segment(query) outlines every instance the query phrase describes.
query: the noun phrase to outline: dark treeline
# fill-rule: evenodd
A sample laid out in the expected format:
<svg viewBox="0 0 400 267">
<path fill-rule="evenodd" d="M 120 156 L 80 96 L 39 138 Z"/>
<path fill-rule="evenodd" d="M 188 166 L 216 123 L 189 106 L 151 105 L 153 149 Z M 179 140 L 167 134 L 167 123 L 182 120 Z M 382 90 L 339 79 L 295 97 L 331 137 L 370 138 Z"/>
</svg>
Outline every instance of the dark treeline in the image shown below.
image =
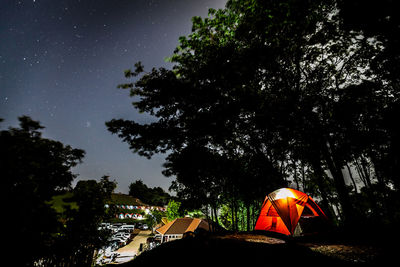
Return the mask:
<svg viewBox="0 0 400 267">
<path fill-rule="evenodd" d="M 168 204 L 169 199 L 171 199 L 171 196 L 160 187 L 154 187 L 152 188 L 143 183 L 143 181 L 139 179 L 129 185 L 129 195 L 139 199 L 146 204 L 160 206 L 164 206 Z"/>
<path fill-rule="evenodd" d="M 98 181 L 79 181 L 75 187 L 71 188 L 71 183 L 76 177 L 70 169 L 80 163 L 84 155 L 83 150 L 73 148 L 60 142 L 43 138 L 40 130 L 44 128 L 40 123 L 26 116 L 19 117 L 20 127 L 0 131 L 0 167 L 2 179 L 2 193 L 4 236 L 4 252 L 5 262 L 9 262 L 10 266 L 92 266 L 93 257 L 96 250 L 105 245 L 109 234 L 98 229 L 99 223 L 113 215 L 105 210 L 105 204 L 110 198 L 116 184 L 105 177 Z M 55 209 L 54 196 L 66 195 L 65 204 L 60 210 Z"/>
<path fill-rule="evenodd" d="M 167 153 L 164 175 L 177 177 L 172 186 L 179 196 L 199 206 L 207 206 L 216 221 L 217 211 L 221 212 L 220 223 L 234 230 L 243 229 L 251 230 L 261 204 L 266 194 L 280 187 L 291 186 L 304 191 L 317 199 L 325 212 L 340 225 L 351 227 L 361 221 L 372 224 L 394 224 L 399 222 L 399 131 L 396 125 L 400 109 L 399 96 L 400 24 L 394 1 L 289 0 L 283 1 L 261 0 L 230 0 L 223 10 L 211 10 L 207 18 L 194 17 L 192 33 L 179 39 L 179 45 L 170 59 L 174 64 L 173 70 L 161 68 L 145 72 L 141 62 L 135 64 L 135 69 L 126 71 L 125 76 L 134 80 L 118 87 L 130 90 L 136 110 L 154 115 L 156 121 L 146 124 L 119 119 L 107 122 L 108 129 L 128 143 L 133 151 L 150 158 L 154 153 Z"/>
</svg>

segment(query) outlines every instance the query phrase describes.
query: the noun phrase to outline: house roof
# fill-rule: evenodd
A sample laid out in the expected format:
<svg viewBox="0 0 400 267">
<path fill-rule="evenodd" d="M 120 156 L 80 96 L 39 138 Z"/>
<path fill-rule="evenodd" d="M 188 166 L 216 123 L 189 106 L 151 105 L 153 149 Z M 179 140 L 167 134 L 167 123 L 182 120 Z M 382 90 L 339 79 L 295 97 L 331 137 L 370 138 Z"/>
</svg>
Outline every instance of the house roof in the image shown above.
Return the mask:
<svg viewBox="0 0 400 267">
<path fill-rule="evenodd" d="M 164 235 L 169 228 L 176 220 L 176 219 L 166 224 L 161 227 L 156 229 L 157 232 Z"/>
<path fill-rule="evenodd" d="M 188 228 L 187 228 L 185 232 L 194 232 L 198 227 L 202 221 L 203 220 L 197 219 L 193 219 L 191 223 Z"/>
<path fill-rule="evenodd" d="M 195 231 L 198 227 L 203 228 L 208 231 L 208 223 L 203 220 L 195 218 L 177 218 L 169 223 L 155 230 L 159 233 L 163 235 L 179 234 L 183 234 L 186 232 Z"/>
</svg>

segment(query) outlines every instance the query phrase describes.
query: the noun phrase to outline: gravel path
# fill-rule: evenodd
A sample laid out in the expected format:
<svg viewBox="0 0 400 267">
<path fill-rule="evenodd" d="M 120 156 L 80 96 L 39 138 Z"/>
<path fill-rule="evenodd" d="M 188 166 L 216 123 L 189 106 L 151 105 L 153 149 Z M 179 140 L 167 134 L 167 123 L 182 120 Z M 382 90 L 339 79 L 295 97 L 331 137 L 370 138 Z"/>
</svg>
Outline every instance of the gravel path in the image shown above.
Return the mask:
<svg viewBox="0 0 400 267">
<path fill-rule="evenodd" d="M 142 230 L 136 235 L 130 243 L 123 247 L 117 250 L 116 252 L 120 254 L 125 254 L 130 253 L 137 256 L 139 249 L 141 243 L 146 243 L 147 238 L 148 238 L 151 233 L 151 231 L 149 230 Z"/>
</svg>

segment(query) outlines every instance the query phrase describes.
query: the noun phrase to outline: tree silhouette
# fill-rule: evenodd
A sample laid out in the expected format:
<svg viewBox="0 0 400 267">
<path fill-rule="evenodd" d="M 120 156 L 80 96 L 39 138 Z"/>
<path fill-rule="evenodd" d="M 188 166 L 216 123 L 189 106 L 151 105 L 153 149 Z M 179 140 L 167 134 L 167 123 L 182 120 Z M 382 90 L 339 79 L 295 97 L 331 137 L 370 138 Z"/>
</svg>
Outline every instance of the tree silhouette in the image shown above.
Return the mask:
<svg viewBox="0 0 400 267">
<path fill-rule="evenodd" d="M 166 205 L 171 197 L 168 193 L 165 192 L 162 188 L 158 187 L 150 188 L 139 179 L 129 185 L 129 195 L 130 195 L 141 200 L 142 201 L 147 204 L 154 205 L 162 206 Z"/>
<path fill-rule="evenodd" d="M 62 228 L 55 211 L 51 206 L 49 202 L 55 194 L 70 187 L 71 183 L 75 176 L 70 169 L 80 162 L 84 155 L 84 151 L 70 147 L 59 142 L 43 138 L 39 130 L 45 128 L 40 123 L 26 116 L 19 117 L 20 128 L 12 128 L 0 132 L 0 151 L 1 155 L 0 168 L 2 175 L 2 183 L 5 194 L 3 194 L 4 214 L 13 222 L 8 224 L 8 232 L 13 234 L 7 240 L 7 249 L 15 250 L 22 241 L 35 245 L 17 257 L 13 257 L 14 264 L 22 266 L 31 266 L 34 261 L 47 256 L 57 234 Z"/>
<path fill-rule="evenodd" d="M 368 215 L 365 210 L 360 217 L 356 212 L 360 200 L 356 182 L 349 184 L 343 171 L 348 169 L 353 180 L 352 167 L 360 163 L 364 173 L 373 173 L 364 181 L 369 181 L 369 202 L 373 203 L 376 194 L 391 195 L 390 182 L 398 186 L 398 177 L 392 164 L 398 162 L 398 130 L 394 130 L 393 112 L 398 111 L 398 82 L 393 67 L 396 61 L 387 55 L 396 55 L 393 44 L 398 40 L 389 32 L 378 33 L 374 26 L 385 27 L 379 21 L 385 17 L 381 13 L 368 24 L 363 26 L 363 18 L 358 21 L 348 17 L 354 10 L 354 6 L 336 0 L 304 1 L 242 1 L 230 0 L 223 10 L 210 10 L 208 18 L 193 17 L 192 34 L 179 39 L 180 44 L 170 59 L 175 65 L 172 70 L 162 68 L 143 73 L 144 68 L 140 63 L 136 64 L 136 71 L 125 71 L 126 78 L 139 77 L 136 81 L 119 86 L 130 90 L 132 96 L 137 97 L 133 105 L 141 112 L 147 112 L 155 117 L 155 122 L 147 124 L 115 119 L 107 123 L 108 129 L 128 143 L 131 149 L 141 155 L 150 157 L 155 153 L 168 153 L 164 174 L 177 176 L 173 187 L 183 196 L 195 199 L 206 205 L 229 203 L 234 214 L 240 200 L 247 205 L 279 186 L 287 186 L 292 181 L 320 197 L 323 207 L 335 217 L 334 209 L 345 225 L 356 225 L 356 220 Z M 397 25 L 396 17 L 391 11 L 389 22 Z M 235 228 L 235 219 L 232 215 L 232 227 Z M 297 174 L 301 165 L 301 180 Z M 265 191 L 253 193 L 260 187 Z"/>
<path fill-rule="evenodd" d="M 99 182 L 93 180 L 83 181 L 79 181 L 72 192 L 73 194 L 70 200 L 75 202 L 78 207 L 77 209 L 68 209 L 64 217 L 64 230 L 59 232 L 59 237 L 55 242 L 52 248 L 52 254 L 43 260 L 47 265 L 60 266 L 64 265 L 77 266 L 92 266 L 95 251 L 107 245 L 109 239 L 111 235 L 110 231 L 106 229 L 98 229 L 101 222 L 113 217 L 113 212 L 108 213 L 104 206 L 111 198 L 111 194 L 116 187 L 116 183 L 109 180 L 109 176 L 103 176 Z"/>
</svg>

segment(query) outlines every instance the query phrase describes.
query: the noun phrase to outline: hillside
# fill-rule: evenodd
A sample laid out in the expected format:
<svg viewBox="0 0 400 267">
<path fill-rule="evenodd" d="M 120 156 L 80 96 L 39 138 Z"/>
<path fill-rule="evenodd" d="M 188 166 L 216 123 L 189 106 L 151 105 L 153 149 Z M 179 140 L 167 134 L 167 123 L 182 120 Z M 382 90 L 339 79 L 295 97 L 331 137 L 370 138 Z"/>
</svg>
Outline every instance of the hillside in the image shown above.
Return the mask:
<svg viewBox="0 0 400 267">
<path fill-rule="evenodd" d="M 132 196 L 120 193 L 113 193 L 111 196 L 111 203 L 109 204 L 114 204 L 121 205 L 119 204 L 128 205 L 138 206 L 147 205 L 140 200 L 140 199 L 132 197 Z"/>
<path fill-rule="evenodd" d="M 223 266 L 251 266 L 248 264 L 261 264 L 265 265 L 274 264 L 279 264 L 279 266 L 324 266 L 334 264 L 337 266 L 372 266 L 379 265 L 390 260 L 382 249 L 365 245 L 357 245 L 338 243 L 304 242 L 286 242 L 282 240 L 265 236 L 252 234 L 231 234 L 229 235 L 217 235 L 192 238 L 188 238 L 166 243 L 150 251 L 145 252 L 140 255 L 134 260 L 121 266 L 123 267 L 136 266 L 162 266 L 167 263 L 170 263 L 174 266 L 187 266 L 191 263 L 204 264 L 209 264 Z"/>
<path fill-rule="evenodd" d="M 77 209 L 78 208 L 77 204 L 73 201 L 72 200 L 73 194 L 72 192 L 68 192 L 63 194 L 55 196 L 49 202 L 57 212 L 61 213 L 64 212 L 66 206 L 68 206 L 73 209 Z M 140 200 L 140 199 L 132 197 L 132 196 L 124 194 L 118 193 L 114 193 L 111 195 L 111 199 L 108 204 L 122 205 L 143 206 L 147 205 Z"/>
</svg>

